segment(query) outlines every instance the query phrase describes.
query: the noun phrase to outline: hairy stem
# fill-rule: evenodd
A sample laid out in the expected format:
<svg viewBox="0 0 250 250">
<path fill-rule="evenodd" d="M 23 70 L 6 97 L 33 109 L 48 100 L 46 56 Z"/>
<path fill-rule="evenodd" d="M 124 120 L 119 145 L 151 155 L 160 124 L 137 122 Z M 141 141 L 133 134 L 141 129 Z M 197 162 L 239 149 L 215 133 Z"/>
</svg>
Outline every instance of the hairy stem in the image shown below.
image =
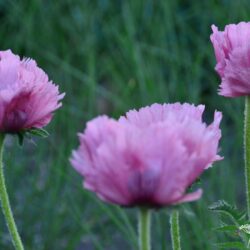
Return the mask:
<svg viewBox="0 0 250 250">
<path fill-rule="evenodd" d="M 174 210 L 171 215 L 170 220 L 171 228 L 171 232 L 172 248 L 174 250 L 181 250 L 180 237 L 179 220 L 179 212 L 176 210 Z"/>
<path fill-rule="evenodd" d="M 244 149 L 245 167 L 245 176 L 246 190 L 247 208 L 248 219 L 250 219 L 250 97 L 248 96 L 246 96 L 245 105 L 245 110 L 244 129 Z"/>
<path fill-rule="evenodd" d="M 151 213 L 150 209 L 146 208 L 142 207 L 144 208 L 140 208 L 139 213 L 139 249 L 142 250 L 150 250 L 151 248 L 151 242 L 150 238 L 151 238 L 150 232 L 151 222 Z"/>
<path fill-rule="evenodd" d="M 3 214 L 4 214 L 7 226 L 8 226 L 9 232 L 11 236 L 13 244 L 14 245 L 16 250 L 24 250 L 24 248 L 16 226 L 11 208 L 7 191 L 6 187 L 4 174 L 3 157 L 4 138 L 4 134 L 0 133 L 0 197 Z"/>
</svg>

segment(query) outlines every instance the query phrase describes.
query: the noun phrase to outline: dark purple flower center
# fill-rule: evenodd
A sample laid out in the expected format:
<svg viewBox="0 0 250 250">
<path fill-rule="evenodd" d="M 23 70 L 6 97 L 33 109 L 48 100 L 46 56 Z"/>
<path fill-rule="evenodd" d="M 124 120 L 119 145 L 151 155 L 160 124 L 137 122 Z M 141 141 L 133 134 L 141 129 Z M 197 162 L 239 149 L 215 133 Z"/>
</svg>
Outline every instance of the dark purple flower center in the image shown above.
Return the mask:
<svg viewBox="0 0 250 250">
<path fill-rule="evenodd" d="M 4 131 L 12 133 L 18 132 L 22 129 L 24 125 L 27 120 L 27 115 L 24 111 L 20 110 L 13 110 L 12 112 L 8 113 L 5 114 L 4 121 Z"/>
<path fill-rule="evenodd" d="M 20 130 L 24 129 L 25 124 L 28 120 L 27 109 L 29 107 L 30 93 L 24 93 L 26 92 L 22 93 L 21 93 L 11 100 L 11 102 L 7 105 L 3 119 L 3 127 L 2 125 L 3 132 L 16 133 L 20 132 Z"/>
<path fill-rule="evenodd" d="M 156 205 L 156 203 L 154 199 L 154 194 L 156 191 L 158 184 L 158 179 L 154 171 L 150 170 L 141 171 L 139 170 L 134 172 L 130 177 L 128 181 L 128 189 L 132 197 L 132 203 L 138 205 Z"/>
</svg>

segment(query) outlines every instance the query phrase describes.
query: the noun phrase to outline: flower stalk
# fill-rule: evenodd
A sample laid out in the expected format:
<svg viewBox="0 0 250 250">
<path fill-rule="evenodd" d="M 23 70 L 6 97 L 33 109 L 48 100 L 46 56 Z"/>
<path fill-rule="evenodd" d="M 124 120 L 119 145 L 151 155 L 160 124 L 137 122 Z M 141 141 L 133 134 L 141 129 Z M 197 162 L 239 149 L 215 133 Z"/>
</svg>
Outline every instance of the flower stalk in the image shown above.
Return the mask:
<svg viewBox="0 0 250 250">
<path fill-rule="evenodd" d="M 4 214 L 7 226 L 12 239 L 13 245 L 14 245 L 16 250 L 24 250 L 24 248 L 20 237 L 16 226 L 11 208 L 7 191 L 5 181 L 4 172 L 3 159 L 3 155 L 4 139 L 5 135 L 1 133 L 0 134 L 0 197 L 3 214 Z"/>
<path fill-rule="evenodd" d="M 151 223 L 151 212 L 149 208 L 141 207 L 143 208 L 139 208 L 139 240 L 139 250 L 151 250 L 151 235 L 150 231 Z"/>
<path fill-rule="evenodd" d="M 244 149 L 245 167 L 245 174 L 246 190 L 247 208 L 248 219 L 250 219 L 250 97 L 248 96 L 246 96 L 245 105 L 245 110 L 244 129 Z"/>
<path fill-rule="evenodd" d="M 179 212 L 176 210 L 174 210 L 171 215 L 170 219 L 171 231 L 172 248 L 174 250 L 181 250 L 180 237 L 179 219 Z"/>
</svg>

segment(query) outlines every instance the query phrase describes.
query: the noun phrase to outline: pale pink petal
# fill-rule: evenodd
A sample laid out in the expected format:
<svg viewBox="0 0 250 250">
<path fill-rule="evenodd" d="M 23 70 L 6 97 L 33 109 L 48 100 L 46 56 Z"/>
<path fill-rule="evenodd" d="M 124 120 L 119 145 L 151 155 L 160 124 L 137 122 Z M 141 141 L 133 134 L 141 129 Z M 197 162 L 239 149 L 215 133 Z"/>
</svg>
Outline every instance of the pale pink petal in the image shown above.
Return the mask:
<svg viewBox="0 0 250 250">
<path fill-rule="evenodd" d="M 197 200 L 201 198 L 202 194 L 203 193 L 201 189 L 198 189 L 198 190 L 192 193 L 185 194 L 182 198 L 178 200 L 175 204 L 186 203 L 184 202 L 189 202 Z"/>
</svg>

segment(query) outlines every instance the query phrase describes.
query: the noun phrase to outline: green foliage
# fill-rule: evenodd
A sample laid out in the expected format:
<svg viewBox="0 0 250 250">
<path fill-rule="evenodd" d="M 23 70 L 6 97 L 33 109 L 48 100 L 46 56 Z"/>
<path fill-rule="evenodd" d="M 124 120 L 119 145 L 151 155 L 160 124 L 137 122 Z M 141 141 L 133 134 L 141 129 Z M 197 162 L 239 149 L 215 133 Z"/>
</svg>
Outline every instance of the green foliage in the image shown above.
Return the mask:
<svg viewBox="0 0 250 250">
<path fill-rule="evenodd" d="M 237 242 L 233 241 L 229 242 L 218 243 L 215 245 L 219 248 L 245 249 L 249 249 L 250 237 L 250 225 L 246 223 L 248 222 L 248 221 L 246 217 L 246 213 L 244 212 L 240 212 L 236 207 L 231 205 L 225 201 L 223 200 L 219 200 L 210 206 L 209 209 L 220 214 L 221 215 L 225 216 L 227 218 L 220 218 L 222 219 L 221 224 L 222 225 L 214 230 L 216 231 L 225 233 L 234 238 L 242 239 L 240 240 L 243 242 Z M 229 219 L 229 223 L 227 220 L 224 219 Z"/>
<path fill-rule="evenodd" d="M 17 135 L 19 145 L 22 146 L 25 138 L 26 138 L 30 139 L 31 135 L 39 137 L 45 138 L 49 136 L 49 134 L 45 129 L 39 128 L 33 128 L 25 130 L 24 130 L 20 132 L 19 132 L 15 135 Z"/>
<path fill-rule="evenodd" d="M 45 129 L 39 128 L 32 128 L 24 132 L 31 134 L 32 135 L 34 135 L 40 137 L 45 138 L 49 136 L 49 134 Z"/>
<path fill-rule="evenodd" d="M 231 249 L 235 250 L 238 249 L 243 250 L 247 249 L 242 242 L 226 242 L 222 243 L 219 243 L 215 244 L 215 247 L 217 247 L 217 249 Z"/>
<path fill-rule="evenodd" d="M 239 228 L 235 225 L 223 225 L 221 226 L 216 228 L 213 230 L 220 232 L 225 232 L 236 233 L 238 229 Z"/>
<path fill-rule="evenodd" d="M 211 205 L 209 207 L 210 210 L 223 214 L 227 216 L 231 219 L 231 221 L 237 225 L 240 225 L 246 221 L 246 214 L 247 213 L 238 211 L 237 207 L 230 204 L 223 200 L 219 200 Z"/>
<path fill-rule="evenodd" d="M 243 224 L 245 225 L 241 225 L 239 228 L 239 230 L 245 232 L 246 234 L 250 234 L 250 225 L 248 224 Z"/>
</svg>

